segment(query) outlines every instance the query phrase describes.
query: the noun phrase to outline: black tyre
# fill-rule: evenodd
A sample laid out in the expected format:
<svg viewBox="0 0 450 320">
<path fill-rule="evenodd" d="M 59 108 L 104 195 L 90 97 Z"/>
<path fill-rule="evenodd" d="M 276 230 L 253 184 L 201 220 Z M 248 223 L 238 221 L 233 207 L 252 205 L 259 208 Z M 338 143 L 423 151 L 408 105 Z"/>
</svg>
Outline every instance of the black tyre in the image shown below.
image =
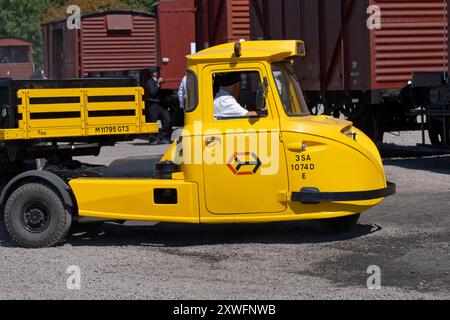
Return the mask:
<svg viewBox="0 0 450 320">
<path fill-rule="evenodd" d="M 314 222 L 314 228 L 318 231 L 325 234 L 339 234 L 348 232 L 352 230 L 357 224 L 361 214 L 356 214 L 354 215 L 337 218 L 319 220 Z"/>
<path fill-rule="evenodd" d="M 58 194 L 50 187 L 46 185 L 38 183 L 29 183 L 21 186 L 12 193 L 6 203 L 4 210 L 3 220 L 8 233 L 20 246 L 28 248 L 37 248 L 54 246 L 64 239 L 70 228 L 72 220 L 71 214 L 65 207 L 63 202 Z"/>
</svg>

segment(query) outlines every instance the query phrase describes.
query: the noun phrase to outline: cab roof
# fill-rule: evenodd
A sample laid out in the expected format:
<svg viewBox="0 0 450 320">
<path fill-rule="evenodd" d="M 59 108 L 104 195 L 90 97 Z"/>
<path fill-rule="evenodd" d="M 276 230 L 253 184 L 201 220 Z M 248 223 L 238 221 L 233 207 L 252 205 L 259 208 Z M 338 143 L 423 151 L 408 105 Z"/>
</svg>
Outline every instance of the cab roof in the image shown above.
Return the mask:
<svg viewBox="0 0 450 320">
<path fill-rule="evenodd" d="M 238 58 L 235 53 L 235 47 L 236 43 L 229 43 L 212 47 L 201 51 L 195 54 L 187 56 L 188 60 L 191 65 L 211 62 L 242 61 L 267 61 L 272 62 L 284 60 L 289 58 L 305 56 L 305 42 L 298 40 L 286 40 L 274 41 L 247 41 L 239 42 L 241 54 Z"/>
</svg>

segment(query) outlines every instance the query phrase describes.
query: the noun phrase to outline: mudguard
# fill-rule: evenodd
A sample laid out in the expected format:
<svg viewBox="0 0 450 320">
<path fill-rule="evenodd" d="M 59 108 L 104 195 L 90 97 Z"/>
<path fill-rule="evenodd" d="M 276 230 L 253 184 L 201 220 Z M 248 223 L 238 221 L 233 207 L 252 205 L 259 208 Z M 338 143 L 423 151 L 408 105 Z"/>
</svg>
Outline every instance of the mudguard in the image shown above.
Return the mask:
<svg viewBox="0 0 450 320">
<path fill-rule="evenodd" d="M 3 206 L 7 200 L 10 194 L 20 185 L 24 182 L 44 182 L 49 184 L 56 189 L 62 198 L 64 203 L 67 207 L 73 208 L 75 203 L 71 195 L 71 189 L 69 185 L 63 180 L 58 176 L 52 173 L 45 171 L 40 171 L 34 170 L 25 172 L 17 176 L 8 183 L 3 189 L 0 196 L 0 204 Z"/>
</svg>

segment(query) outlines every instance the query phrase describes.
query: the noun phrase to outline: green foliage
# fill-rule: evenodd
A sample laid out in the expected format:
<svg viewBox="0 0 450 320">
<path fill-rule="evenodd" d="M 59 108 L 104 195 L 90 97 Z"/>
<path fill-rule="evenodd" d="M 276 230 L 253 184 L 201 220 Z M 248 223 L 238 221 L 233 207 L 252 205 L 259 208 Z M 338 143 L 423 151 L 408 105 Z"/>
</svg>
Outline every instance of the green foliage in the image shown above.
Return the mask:
<svg viewBox="0 0 450 320">
<path fill-rule="evenodd" d="M 82 14 L 86 14 L 109 10 L 133 10 L 137 11 L 150 12 L 154 11 L 156 0 L 52 0 L 52 4 L 48 11 L 48 13 L 45 18 L 46 22 L 65 18 L 67 15 L 66 10 L 69 5 L 76 5 L 80 7 Z"/>
<path fill-rule="evenodd" d="M 138 10 L 142 11 L 143 10 L 149 12 L 153 12 L 155 11 L 155 7 L 154 4 L 158 1 L 156 0 L 123 0 L 129 7 L 130 9 L 134 10 Z"/>
</svg>

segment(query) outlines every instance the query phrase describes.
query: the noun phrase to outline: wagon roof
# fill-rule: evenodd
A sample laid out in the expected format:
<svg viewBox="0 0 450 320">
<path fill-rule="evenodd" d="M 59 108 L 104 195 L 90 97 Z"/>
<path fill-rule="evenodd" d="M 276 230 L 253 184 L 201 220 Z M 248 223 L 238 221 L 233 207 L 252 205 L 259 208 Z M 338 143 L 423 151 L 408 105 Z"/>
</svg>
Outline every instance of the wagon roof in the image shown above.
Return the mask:
<svg viewBox="0 0 450 320">
<path fill-rule="evenodd" d="M 21 38 L 5 37 L 0 37 L 0 46 L 32 46 L 32 43 L 26 40 Z"/>
<path fill-rule="evenodd" d="M 187 57 L 191 65 L 205 62 L 235 60 L 262 60 L 271 62 L 274 61 L 279 61 L 293 57 L 305 56 L 305 45 L 303 41 L 297 40 L 281 40 L 279 41 L 248 41 L 240 42 L 241 48 L 241 57 L 235 57 L 235 47 L 236 43 L 229 43 L 209 48 Z"/>
<path fill-rule="evenodd" d="M 155 17 L 157 16 L 153 13 L 145 12 L 141 11 L 127 10 L 109 10 L 105 11 L 102 11 L 84 14 L 80 15 L 82 20 L 99 16 L 116 15 L 116 14 L 121 15 L 145 16 L 150 17 Z M 65 19 L 60 19 L 49 21 L 43 23 L 42 26 L 49 25 L 59 24 L 62 23 L 66 23 L 67 19 L 68 18 L 63 18 Z"/>
</svg>

